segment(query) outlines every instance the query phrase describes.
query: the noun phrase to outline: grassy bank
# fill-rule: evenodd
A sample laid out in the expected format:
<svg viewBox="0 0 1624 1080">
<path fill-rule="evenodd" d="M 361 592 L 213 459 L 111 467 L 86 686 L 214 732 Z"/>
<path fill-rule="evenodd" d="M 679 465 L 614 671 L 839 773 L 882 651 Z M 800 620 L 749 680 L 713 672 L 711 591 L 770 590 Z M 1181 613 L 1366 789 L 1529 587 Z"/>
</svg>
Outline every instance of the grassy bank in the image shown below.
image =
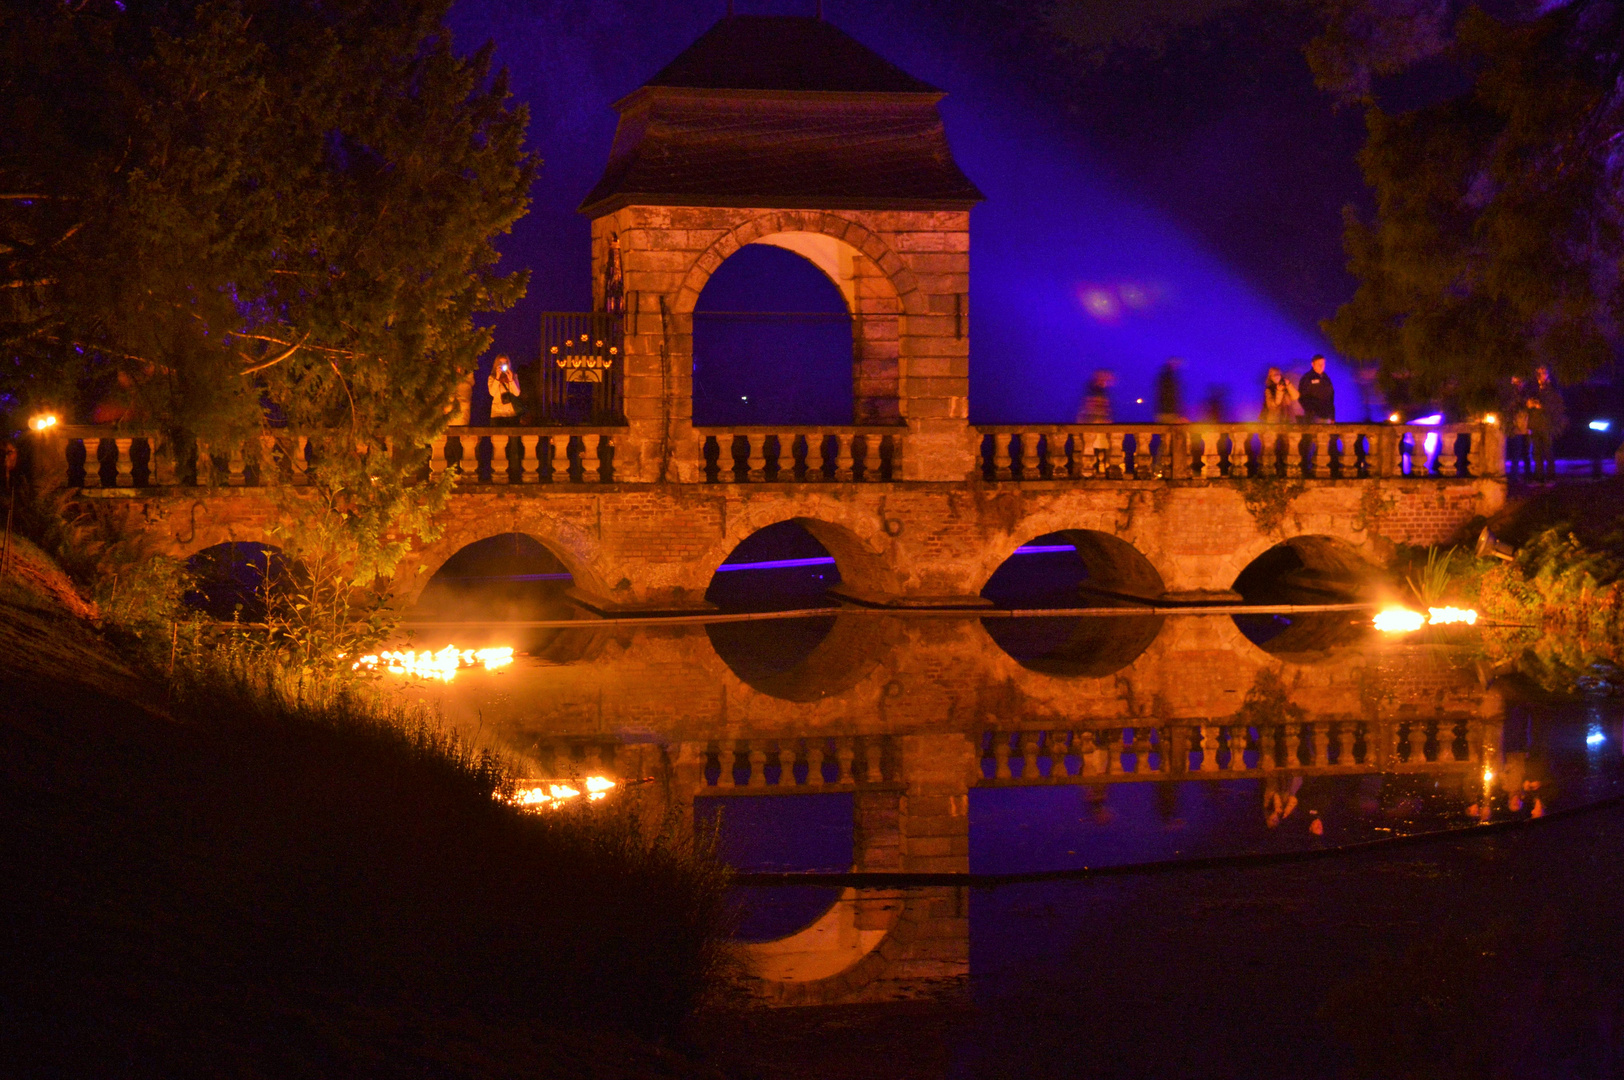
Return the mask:
<svg viewBox="0 0 1624 1080">
<path fill-rule="evenodd" d="M 501 770 L 425 724 L 382 713 L 341 692 L 295 703 L 260 681 L 201 668 L 172 686 L 146 675 L 62 597 L 14 572 L 0 587 L 0 733 L 0 920 L 8 944 L 0 975 L 0 1058 L 14 1075 L 155 1076 L 397 1075 L 402 1076 L 706 1075 L 656 1043 L 673 1038 L 726 973 L 724 876 L 674 834 L 651 835 L 632 808 L 572 816 L 524 814 L 491 798 Z"/>
</svg>

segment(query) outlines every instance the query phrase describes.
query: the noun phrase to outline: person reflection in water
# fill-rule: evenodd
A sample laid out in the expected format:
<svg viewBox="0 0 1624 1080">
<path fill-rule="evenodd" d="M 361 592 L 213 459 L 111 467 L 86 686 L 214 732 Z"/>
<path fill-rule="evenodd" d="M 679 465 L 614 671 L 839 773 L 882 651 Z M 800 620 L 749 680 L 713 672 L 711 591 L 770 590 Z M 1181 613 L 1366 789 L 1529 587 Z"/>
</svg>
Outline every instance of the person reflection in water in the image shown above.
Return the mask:
<svg viewBox="0 0 1624 1080">
<path fill-rule="evenodd" d="M 1303 777 L 1293 777 L 1283 785 L 1280 778 L 1271 776 L 1265 780 L 1264 797 L 1267 828 L 1275 829 L 1298 809 L 1299 803 L 1298 795 L 1303 783 Z"/>
</svg>

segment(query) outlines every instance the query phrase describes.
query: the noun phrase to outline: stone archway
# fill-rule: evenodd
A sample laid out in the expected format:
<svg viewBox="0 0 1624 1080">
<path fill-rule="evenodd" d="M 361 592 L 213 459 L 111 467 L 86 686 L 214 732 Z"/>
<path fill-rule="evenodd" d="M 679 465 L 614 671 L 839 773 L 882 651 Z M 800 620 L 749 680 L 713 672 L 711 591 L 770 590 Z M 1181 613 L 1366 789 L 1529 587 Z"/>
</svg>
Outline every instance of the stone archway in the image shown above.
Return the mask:
<svg viewBox="0 0 1624 1080">
<path fill-rule="evenodd" d="M 925 310 L 918 281 L 882 237 L 852 220 L 832 213 L 777 211 L 757 216 L 723 233 L 692 262 L 675 297 L 674 310 L 690 343 L 693 313 L 706 284 L 727 259 L 749 244 L 761 244 L 794 252 L 820 268 L 839 289 L 853 318 L 853 423 L 898 423 L 907 416 L 903 390 L 904 358 L 912 353 L 905 316 Z M 691 344 L 686 363 L 692 363 Z"/>
</svg>

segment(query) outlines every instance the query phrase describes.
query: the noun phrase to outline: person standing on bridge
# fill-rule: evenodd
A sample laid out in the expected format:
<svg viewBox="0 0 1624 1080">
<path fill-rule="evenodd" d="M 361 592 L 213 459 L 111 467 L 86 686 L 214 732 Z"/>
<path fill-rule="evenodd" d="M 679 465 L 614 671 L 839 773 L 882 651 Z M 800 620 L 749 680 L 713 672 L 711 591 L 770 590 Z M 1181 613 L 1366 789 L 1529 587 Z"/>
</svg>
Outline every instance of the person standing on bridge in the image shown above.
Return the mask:
<svg viewBox="0 0 1624 1080">
<path fill-rule="evenodd" d="M 1311 369 L 1301 377 L 1296 391 L 1303 413 L 1303 421 L 1311 423 L 1331 423 L 1335 421 L 1334 387 L 1331 378 L 1326 372 L 1326 358 L 1321 354 L 1316 354 L 1311 361 Z"/>
<path fill-rule="evenodd" d="M 1297 390 L 1279 368 L 1271 366 L 1267 371 L 1260 421 L 1264 423 L 1273 424 L 1289 423 L 1295 421 L 1299 412 Z"/>
<path fill-rule="evenodd" d="M 512 370 L 509 358 L 504 355 L 498 355 L 487 378 L 487 389 L 491 398 L 490 415 L 492 425 L 506 425 L 515 423 L 520 390 L 517 377 Z"/>
<path fill-rule="evenodd" d="M 1179 372 L 1183 365 L 1183 359 L 1175 357 L 1169 359 L 1160 370 L 1155 383 L 1156 405 L 1156 423 L 1182 423 L 1186 422 L 1182 406 L 1182 390 Z"/>
</svg>

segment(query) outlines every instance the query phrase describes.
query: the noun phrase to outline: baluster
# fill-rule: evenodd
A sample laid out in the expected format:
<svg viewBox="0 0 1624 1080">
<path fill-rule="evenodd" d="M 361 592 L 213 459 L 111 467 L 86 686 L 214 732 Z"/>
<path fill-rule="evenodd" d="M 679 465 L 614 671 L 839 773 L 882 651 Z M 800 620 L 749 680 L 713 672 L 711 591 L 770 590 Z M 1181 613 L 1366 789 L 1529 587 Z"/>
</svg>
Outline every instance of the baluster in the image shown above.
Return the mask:
<svg viewBox="0 0 1624 1080">
<path fill-rule="evenodd" d="M 1301 448 L 1302 436 L 1299 431 L 1294 431 L 1286 436 L 1287 451 L 1286 472 L 1287 477 L 1294 477 L 1302 475 L 1302 461 Z"/>
<path fill-rule="evenodd" d="M 1077 776 L 1085 776 L 1095 770 L 1095 731 L 1077 731 Z"/>
<path fill-rule="evenodd" d="M 521 448 L 521 484 L 532 484 L 538 482 L 538 463 L 536 447 L 540 436 L 527 434 L 519 436 Z"/>
<path fill-rule="evenodd" d="M 1202 480 L 1209 480 L 1219 475 L 1220 460 L 1219 455 L 1220 432 L 1215 431 L 1202 432 L 1202 448 L 1200 460 L 1201 476 Z"/>
<path fill-rule="evenodd" d="M 1480 426 L 1475 428 L 1468 433 L 1467 465 L 1468 474 L 1473 477 L 1480 477 L 1484 475 L 1485 459 L 1484 451 L 1485 447 L 1485 428 Z"/>
<path fill-rule="evenodd" d="M 808 764 L 807 779 L 808 785 L 821 787 L 824 783 L 823 768 L 825 753 L 825 741 L 821 738 L 809 739 L 806 754 Z"/>
<path fill-rule="evenodd" d="M 1289 768 L 1296 768 L 1300 766 L 1301 734 L 1301 725 L 1293 725 L 1287 724 L 1284 729 L 1285 753 L 1285 765 Z"/>
<path fill-rule="evenodd" d="M 510 473 L 511 465 L 509 454 L 512 436 L 505 433 L 498 433 L 491 436 L 492 453 L 491 462 L 491 479 L 494 484 L 503 485 L 510 483 L 511 477 Z"/>
<path fill-rule="evenodd" d="M 217 482 L 211 453 L 207 442 L 198 438 L 195 442 L 196 485 L 200 487 L 212 486 Z"/>
<path fill-rule="evenodd" d="M 853 443 L 855 436 L 848 432 L 843 432 L 836 435 L 837 449 L 836 479 L 842 482 L 852 481 L 853 476 Z"/>
<path fill-rule="evenodd" d="M 1322 768 L 1328 766 L 1327 727 L 1322 724 L 1303 724 L 1304 738 L 1309 741 L 1310 753 L 1310 764 L 1315 767 Z"/>
<path fill-rule="evenodd" d="M 838 738 L 836 742 L 836 753 L 838 769 L 837 783 L 855 783 L 855 778 L 853 772 L 853 764 L 855 756 L 855 748 L 854 741 L 850 738 Z"/>
<path fill-rule="evenodd" d="M 1031 436 L 1023 432 L 1018 432 L 1013 437 L 1011 451 L 1011 479 L 1018 473 L 1022 479 L 1031 479 L 1028 473 L 1030 469 L 1029 464 L 1032 459 Z"/>
<path fill-rule="evenodd" d="M 765 786 L 766 781 L 765 766 L 767 755 L 764 744 L 760 742 L 752 742 L 748 757 L 749 772 L 746 779 L 746 786 Z"/>
<path fill-rule="evenodd" d="M 179 464 L 178 448 L 173 438 L 165 437 L 161 442 L 156 438 L 149 439 L 149 483 L 164 487 L 171 487 L 177 484 Z"/>
<path fill-rule="evenodd" d="M 1201 752 L 1201 761 L 1197 771 L 1208 772 L 1216 770 L 1218 747 L 1217 730 L 1213 725 L 1205 723 L 1194 727 L 1193 732 L 1196 748 Z M 1186 757 L 1185 766 L 1187 767 L 1188 761 Z"/>
<path fill-rule="evenodd" d="M 235 487 L 243 486 L 245 482 L 245 463 L 242 443 L 233 443 L 228 453 L 228 484 Z"/>
<path fill-rule="evenodd" d="M 1002 480 L 1011 478 L 1011 458 L 1010 445 L 1011 437 L 1009 433 L 995 433 L 993 437 L 994 453 L 994 480 Z"/>
<path fill-rule="evenodd" d="M 1009 762 L 1010 752 L 1009 737 L 1001 732 L 994 732 L 993 737 L 994 779 L 1008 779 L 1012 778 Z"/>
<path fill-rule="evenodd" d="M 1338 722 L 1335 737 L 1337 749 L 1337 766 L 1343 768 L 1354 765 L 1353 756 L 1354 730 L 1352 724 L 1347 722 Z"/>
<path fill-rule="evenodd" d="M 748 447 L 748 480 L 760 482 L 765 479 L 765 461 L 764 446 L 766 438 L 765 434 L 748 434 L 746 438 Z"/>
<path fill-rule="evenodd" d="M 1428 476 L 1430 472 L 1428 465 L 1428 454 L 1426 448 L 1426 433 L 1412 430 L 1412 443 L 1410 455 L 1411 465 L 1411 477 L 1416 478 Z"/>
<path fill-rule="evenodd" d="M 1068 774 L 1066 761 L 1070 738 L 1069 730 L 1054 730 L 1049 733 L 1049 751 L 1051 759 L 1051 778 L 1064 779 Z"/>
<path fill-rule="evenodd" d="M 1023 765 L 1022 779 L 1028 781 L 1034 780 L 1039 777 L 1038 760 L 1038 740 L 1036 732 L 1025 732 L 1020 735 Z"/>
<path fill-rule="evenodd" d="M 1231 725 L 1229 729 L 1230 767 L 1231 771 L 1245 771 L 1247 767 L 1245 760 L 1245 754 L 1248 748 L 1249 738 L 1247 727 L 1243 725 Z"/>
<path fill-rule="evenodd" d="M 582 447 L 581 465 L 583 474 L 582 479 L 585 483 L 601 483 L 602 464 L 601 453 L 603 436 L 599 434 L 582 434 Z"/>
<path fill-rule="evenodd" d="M 778 787 L 795 787 L 800 785 L 795 775 L 799 749 L 795 740 L 779 740 L 777 744 L 777 759 L 779 770 Z"/>
<path fill-rule="evenodd" d="M 550 482 L 557 483 L 569 482 L 568 435 L 545 436 L 549 449 L 547 474 Z"/>
<path fill-rule="evenodd" d="M 1104 468 L 1105 476 L 1110 477 L 1114 474 L 1119 478 L 1125 475 L 1125 432 L 1114 430 L 1105 433 L 1106 449 Z"/>
<path fill-rule="evenodd" d="M 1063 454 L 1056 454 L 1056 439 L 1064 440 L 1064 434 L 1051 430 L 1042 434 L 1039 445 L 1037 467 L 1038 476 L 1045 478 L 1054 478 L 1059 471 L 1055 463 L 1063 458 Z"/>
<path fill-rule="evenodd" d="M 261 435 L 256 438 L 259 444 L 257 452 L 258 482 L 260 486 L 278 486 L 281 480 L 279 464 L 277 460 L 276 449 L 277 441 L 274 435 Z"/>
<path fill-rule="evenodd" d="M 729 749 L 718 753 L 719 764 L 721 768 L 721 773 L 718 785 L 733 788 L 738 786 L 736 770 L 741 761 L 747 760 L 744 752 L 736 740 Z"/>
<path fill-rule="evenodd" d="M 130 438 L 115 438 L 112 441 L 115 449 L 114 466 L 114 475 L 113 487 L 133 487 L 133 462 L 130 451 L 134 440 Z"/>
</svg>

